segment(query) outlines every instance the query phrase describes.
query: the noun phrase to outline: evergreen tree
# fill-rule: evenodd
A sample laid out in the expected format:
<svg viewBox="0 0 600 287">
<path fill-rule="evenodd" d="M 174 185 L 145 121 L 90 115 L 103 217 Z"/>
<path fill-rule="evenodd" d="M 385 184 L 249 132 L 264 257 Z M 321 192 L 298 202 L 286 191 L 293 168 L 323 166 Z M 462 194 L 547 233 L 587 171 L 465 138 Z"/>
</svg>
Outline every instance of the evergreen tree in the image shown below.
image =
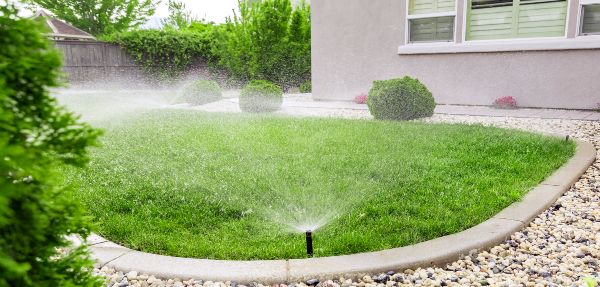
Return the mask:
<svg viewBox="0 0 600 287">
<path fill-rule="evenodd" d="M 74 233 L 86 238 L 90 232 L 90 225 L 78 204 L 65 196 L 56 179 L 60 177 L 56 170 L 59 165 L 83 165 L 87 160 L 87 147 L 94 144 L 100 132 L 85 124 L 59 106 L 54 98 L 49 95 L 48 87 L 57 87 L 61 64 L 60 56 L 43 34 L 45 30 L 39 22 L 17 16 L 17 10 L 11 6 L 0 6 L 0 287 L 18 286 L 25 287 L 49 287 L 102 286 L 102 282 L 91 275 L 93 267 L 84 246 L 72 250 L 66 236 Z"/>
</svg>

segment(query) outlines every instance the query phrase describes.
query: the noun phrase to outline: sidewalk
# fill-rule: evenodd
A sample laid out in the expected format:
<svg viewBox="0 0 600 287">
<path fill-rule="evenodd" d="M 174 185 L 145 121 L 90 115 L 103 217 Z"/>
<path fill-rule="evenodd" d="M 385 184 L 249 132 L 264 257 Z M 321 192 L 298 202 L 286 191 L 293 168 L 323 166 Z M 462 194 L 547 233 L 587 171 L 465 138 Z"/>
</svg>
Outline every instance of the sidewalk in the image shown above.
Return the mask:
<svg viewBox="0 0 600 287">
<path fill-rule="evenodd" d="M 600 121 L 600 112 L 577 110 L 547 109 L 521 108 L 523 109 L 498 109 L 490 107 L 478 106 L 443 105 L 437 105 L 435 112 L 436 114 L 459 115 L 484 116 L 501 117 L 533 118 L 554 119 L 581 120 L 585 120 Z"/>
<path fill-rule="evenodd" d="M 580 110 L 548 109 L 534 108 L 508 109 L 500 109 L 484 106 L 445 105 L 436 105 L 435 114 L 452 115 L 463 115 L 480 116 L 503 117 L 530 118 L 556 119 L 579 120 L 589 120 L 600 121 L 600 112 Z M 368 110 L 368 106 L 356 104 L 352 102 L 330 101 L 315 101 L 305 95 L 288 95 L 284 101 L 284 107 L 293 108 L 341 109 Z"/>
<path fill-rule="evenodd" d="M 516 109 L 497 109 L 492 107 L 480 106 L 446 105 L 438 105 L 435 110 L 435 114 L 446 115 L 460 115 L 502 117 L 529 118 L 554 119 L 600 121 L 600 112 L 579 110 L 547 109 L 528 108 Z M 284 98 L 282 109 L 276 113 L 299 116 L 327 116 L 351 118 L 371 118 L 367 105 L 362 105 L 347 101 L 316 101 L 311 98 L 310 94 L 288 94 Z M 238 98 L 229 98 L 221 101 L 194 108 L 196 109 L 211 112 L 240 112 Z"/>
</svg>

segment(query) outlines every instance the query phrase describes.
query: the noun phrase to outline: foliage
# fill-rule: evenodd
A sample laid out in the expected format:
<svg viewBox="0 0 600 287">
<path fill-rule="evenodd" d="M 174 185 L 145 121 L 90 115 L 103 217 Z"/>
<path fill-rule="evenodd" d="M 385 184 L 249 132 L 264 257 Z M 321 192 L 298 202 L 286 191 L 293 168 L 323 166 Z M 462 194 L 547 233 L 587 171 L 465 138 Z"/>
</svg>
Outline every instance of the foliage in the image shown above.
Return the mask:
<svg viewBox="0 0 600 287">
<path fill-rule="evenodd" d="M 177 101 L 187 103 L 194 105 L 201 105 L 212 102 L 220 100 L 222 97 L 222 92 L 220 87 L 217 82 L 205 80 L 197 80 L 184 87 L 181 96 Z"/>
<path fill-rule="evenodd" d="M 366 104 L 368 101 L 368 95 L 364 93 L 361 93 L 355 97 L 354 102 L 357 104 Z"/>
<path fill-rule="evenodd" d="M 502 97 L 495 100 L 494 103 L 494 107 L 502 109 L 513 109 L 518 107 L 518 105 L 516 99 L 510 96 L 505 96 L 507 97 Z"/>
<path fill-rule="evenodd" d="M 79 28 L 96 36 L 122 31 L 137 27 L 145 23 L 150 16 L 154 15 L 156 7 L 160 1 L 156 0 L 23 0 L 27 3 L 37 5 L 51 12 L 59 18 L 68 22 Z"/>
<path fill-rule="evenodd" d="M 293 10 L 290 0 L 268 0 L 248 2 L 243 0 L 239 0 L 239 13 L 228 19 L 226 26 L 221 37 L 223 40 L 214 51 L 219 60 L 218 65 L 229 73 L 233 80 L 241 82 L 258 79 L 265 79 L 278 84 L 286 88 L 295 87 L 310 79 L 310 46 L 310 6 L 303 2 Z"/>
<path fill-rule="evenodd" d="M 299 88 L 300 93 L 311 93 L 312 91 L 312 83 L 311 81 L 307 81 L 303 83 L 302 83 Z"/>
<path fill-rule="evenodd" d="M 239 102 L 241 110 L 247 112 L 271 112 L 280 109 L 283 98 L 283 93 L 282 88 L 272 83 L 264 80 L 254 80 L 247 84 L 240 93 Z"/>
<path fill-rule="evenodd" d="M 10 6 L 0 6 L 0 159 L 0 251 L 0 286 L 68 286 L 102 286 L 101 282 L 91 275 L 92 265 L 83 246 L 70 252 L 60 253 L 58 249 L 70 246 L 65 235 L 76 234 L 86 237 L 90 231 L 90 226 L 78 204 L 63 195 L 64 190 L 57 186 L 54 179 L 59 175 L 54 172 L 56 166 L 66 164 L 79 166 L 88 161 L 86 147 L 93 144 L 99 133 L 57 105 L 56 100 L 49 95 L 48 87 L 56 87 L 61 63 L 59 55 L 51 46 L 43 35 L 43 27 L 33 20 L 16 17 L 17 10 Z"/>
<path fill-rule="evenodd" d="M 284 64 L 281 70 L 282 74 L 282 80 L 289 86 L 311 80 L 311 16 L 310 6 L 303 0 L 302 0 L 299 6 L 295 8 L 292 14 L 290 27 L 289 30 L 289 44 L 287 48 L 288 62 Z"/>
<path fill-rule="evenodd" d="M 310 6 L 304 2 L 293 9 L 290 0 L 269 0 L 248 2 L 244 0 L 239 0 L 239 12 L 222 25 L 192 19 L 184 4 L 173 0 L 170 4 L 170 17 L 166 20 L 164 30 L 140 30 L 117 33 L 104 37 L 104 40 L 117 44 L 125 48 L 139 64 L 162 80 L 169 80 L 179 76 L 197 60 L 202 59 L 212 71 L 222 74 L 234 85 L 242 85 L 252 80 L 267 79 L 285 88 L 296 87 L 311 79 L 311 37 Z"/>
<path fill-rule="evenodd" d="M 596 287 L 598 286 L 598 282 L 595 278 L 591 277 L 584 277 L 583 280 L 587 287 Z"/>
<path fill-rule="evenodd" d="M 184 29 L 188 27 L 196 19 L 192 15 L 191 11 L 188 10 L 186 6 L 182 1 L 172 0 L 168 0 L 168 8 L 169 14 L 168 18 L 161 20 L 163 27 L 170 29 Z"/>
<path fill-rule="evenodd" d="M 380 81 L 374 81 L 373 86 L 369 92 L 367 104 L 371 113 L 376 119 L 389 120 L 409 120 L 432 116 L 436 105 L 431 92 L 420 82 L 416 79 L 405 77 L 401 79 L 395 79 Z"/>
<path fill-rule="evenodd" d="M 200 56 L 203 59 L 209 64 L 209 68 L 218 69 L 223 69 L 218 65 L 219 59 L 219 50 L 222 45 L 225 41 L 227 28 L 225 24 L 220 24 L 218 25 L 212 22 L 207 22 L 203 20 L 195 20 L 184 30 L 195 33 L 200 37 L 204 39 L 207 47 Z"/>
<path fill-rule="evenodd" d="M 288 227 L 327 223 L 315 232 L 315 253 L 317 257 L 379 250 L 413 244 L 464 230 L 492 217 L 525 194 L 571 157 L 575 147 L 575 142 L 525 132 L 480 126 L 318 118 L 295 118 L 259 114 L 218 114 L 193 111 L 174 111 L 166 109 L 147 112 L 116 126 L 111 118 L 100 124 L 107 128 L 102 147 L 94 150 L 89 168 L 70 172 L 69 181 L 77 187 L 72 196 L 82 201 L 98 222 L 99 233 L 113 240 L 143 251 L 184 257 L 222 259 L 288 259 L 306 257 L 303 234 Z"/>
<path fill-rule="evenodd" d="M 205 55 L 210 54 L 211 47 L 210 43 L 211 39 L 209 33 L 197 33 L 192 31 L 186 30 L 165 29 L 161 30 L 155 29 L 148 29 L 117 33 L 105 37 L 106 41 L 117 44 L 124 48 L 134 59 L 139 64 L 148 72 L 160 80 L 168 80 L 180 76 L 196 59 Z"/>
</svg>

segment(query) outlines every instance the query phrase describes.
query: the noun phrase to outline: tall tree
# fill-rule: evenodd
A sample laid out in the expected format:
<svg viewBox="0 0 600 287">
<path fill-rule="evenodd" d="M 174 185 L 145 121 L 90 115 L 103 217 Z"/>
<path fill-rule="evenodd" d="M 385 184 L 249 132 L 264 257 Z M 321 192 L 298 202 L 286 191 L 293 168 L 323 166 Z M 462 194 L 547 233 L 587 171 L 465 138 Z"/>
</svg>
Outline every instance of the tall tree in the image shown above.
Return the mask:
<svg viewBox="0 0 600 287">
<path fill-rule="evenodd" d="M 173 0 L 168 0 L 168 6 L 169 16 L 161 21 L 164 27 L 168 28 L 183 29 L 188 27 L 192 22 L 196 20 L 192 15 L 191 11 L 188 10 L 185 4 L 181 1 Z"/>
<path fill-rule="evenodd" d="M 162 0 L 24 0 L 24 2 L 41 7 L 51 12 L 59 18 L 68 22 L 77 27 L 94 35 L 101 35 L 137 27 L 145 23 L 150 16 L 154 15 L 156 7 Z"/>
</svg>

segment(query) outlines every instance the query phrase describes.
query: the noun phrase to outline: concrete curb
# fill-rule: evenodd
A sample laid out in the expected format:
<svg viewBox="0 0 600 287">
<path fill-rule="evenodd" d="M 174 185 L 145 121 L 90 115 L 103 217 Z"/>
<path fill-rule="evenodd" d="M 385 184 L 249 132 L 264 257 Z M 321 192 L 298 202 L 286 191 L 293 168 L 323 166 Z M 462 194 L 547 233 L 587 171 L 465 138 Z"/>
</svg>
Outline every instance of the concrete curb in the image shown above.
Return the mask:
<svg viewBox="0 0 600 287">
<path fill-rule="evenodd" d="M 257 282 L 268 284 L 304 281 L 313 278 L 322 280 L 342 277 L 349 278 L 357 278 L 365 275 L 397 270 L 414 269 L 418 267 L 440 266 L 459 259 L 463 255 L 479 250 L 483 250 L 500 244 L 516 232 L 527 226 L 535 217 L 548 208 L 571 187 L 596 159 L 596 148 L 588 142 L 577 141 L 576 155 L 547 179 L 528 193 L 522 200 L 511 205 L 492 218 L 476 226 L 458 233 L 409 246 L 381 251 L 341 256 L 307 259 L 257 261 L 231 261 L 181 258 L 144 253 L 125 248 L 96 235 L 91 236 L 86 242 L 99 266 L 107 266 L 124 272 L 133 271 L 165 278 L 197 279 L 216 281 L 235 281 L 242 284 Z"/>
</svg>

